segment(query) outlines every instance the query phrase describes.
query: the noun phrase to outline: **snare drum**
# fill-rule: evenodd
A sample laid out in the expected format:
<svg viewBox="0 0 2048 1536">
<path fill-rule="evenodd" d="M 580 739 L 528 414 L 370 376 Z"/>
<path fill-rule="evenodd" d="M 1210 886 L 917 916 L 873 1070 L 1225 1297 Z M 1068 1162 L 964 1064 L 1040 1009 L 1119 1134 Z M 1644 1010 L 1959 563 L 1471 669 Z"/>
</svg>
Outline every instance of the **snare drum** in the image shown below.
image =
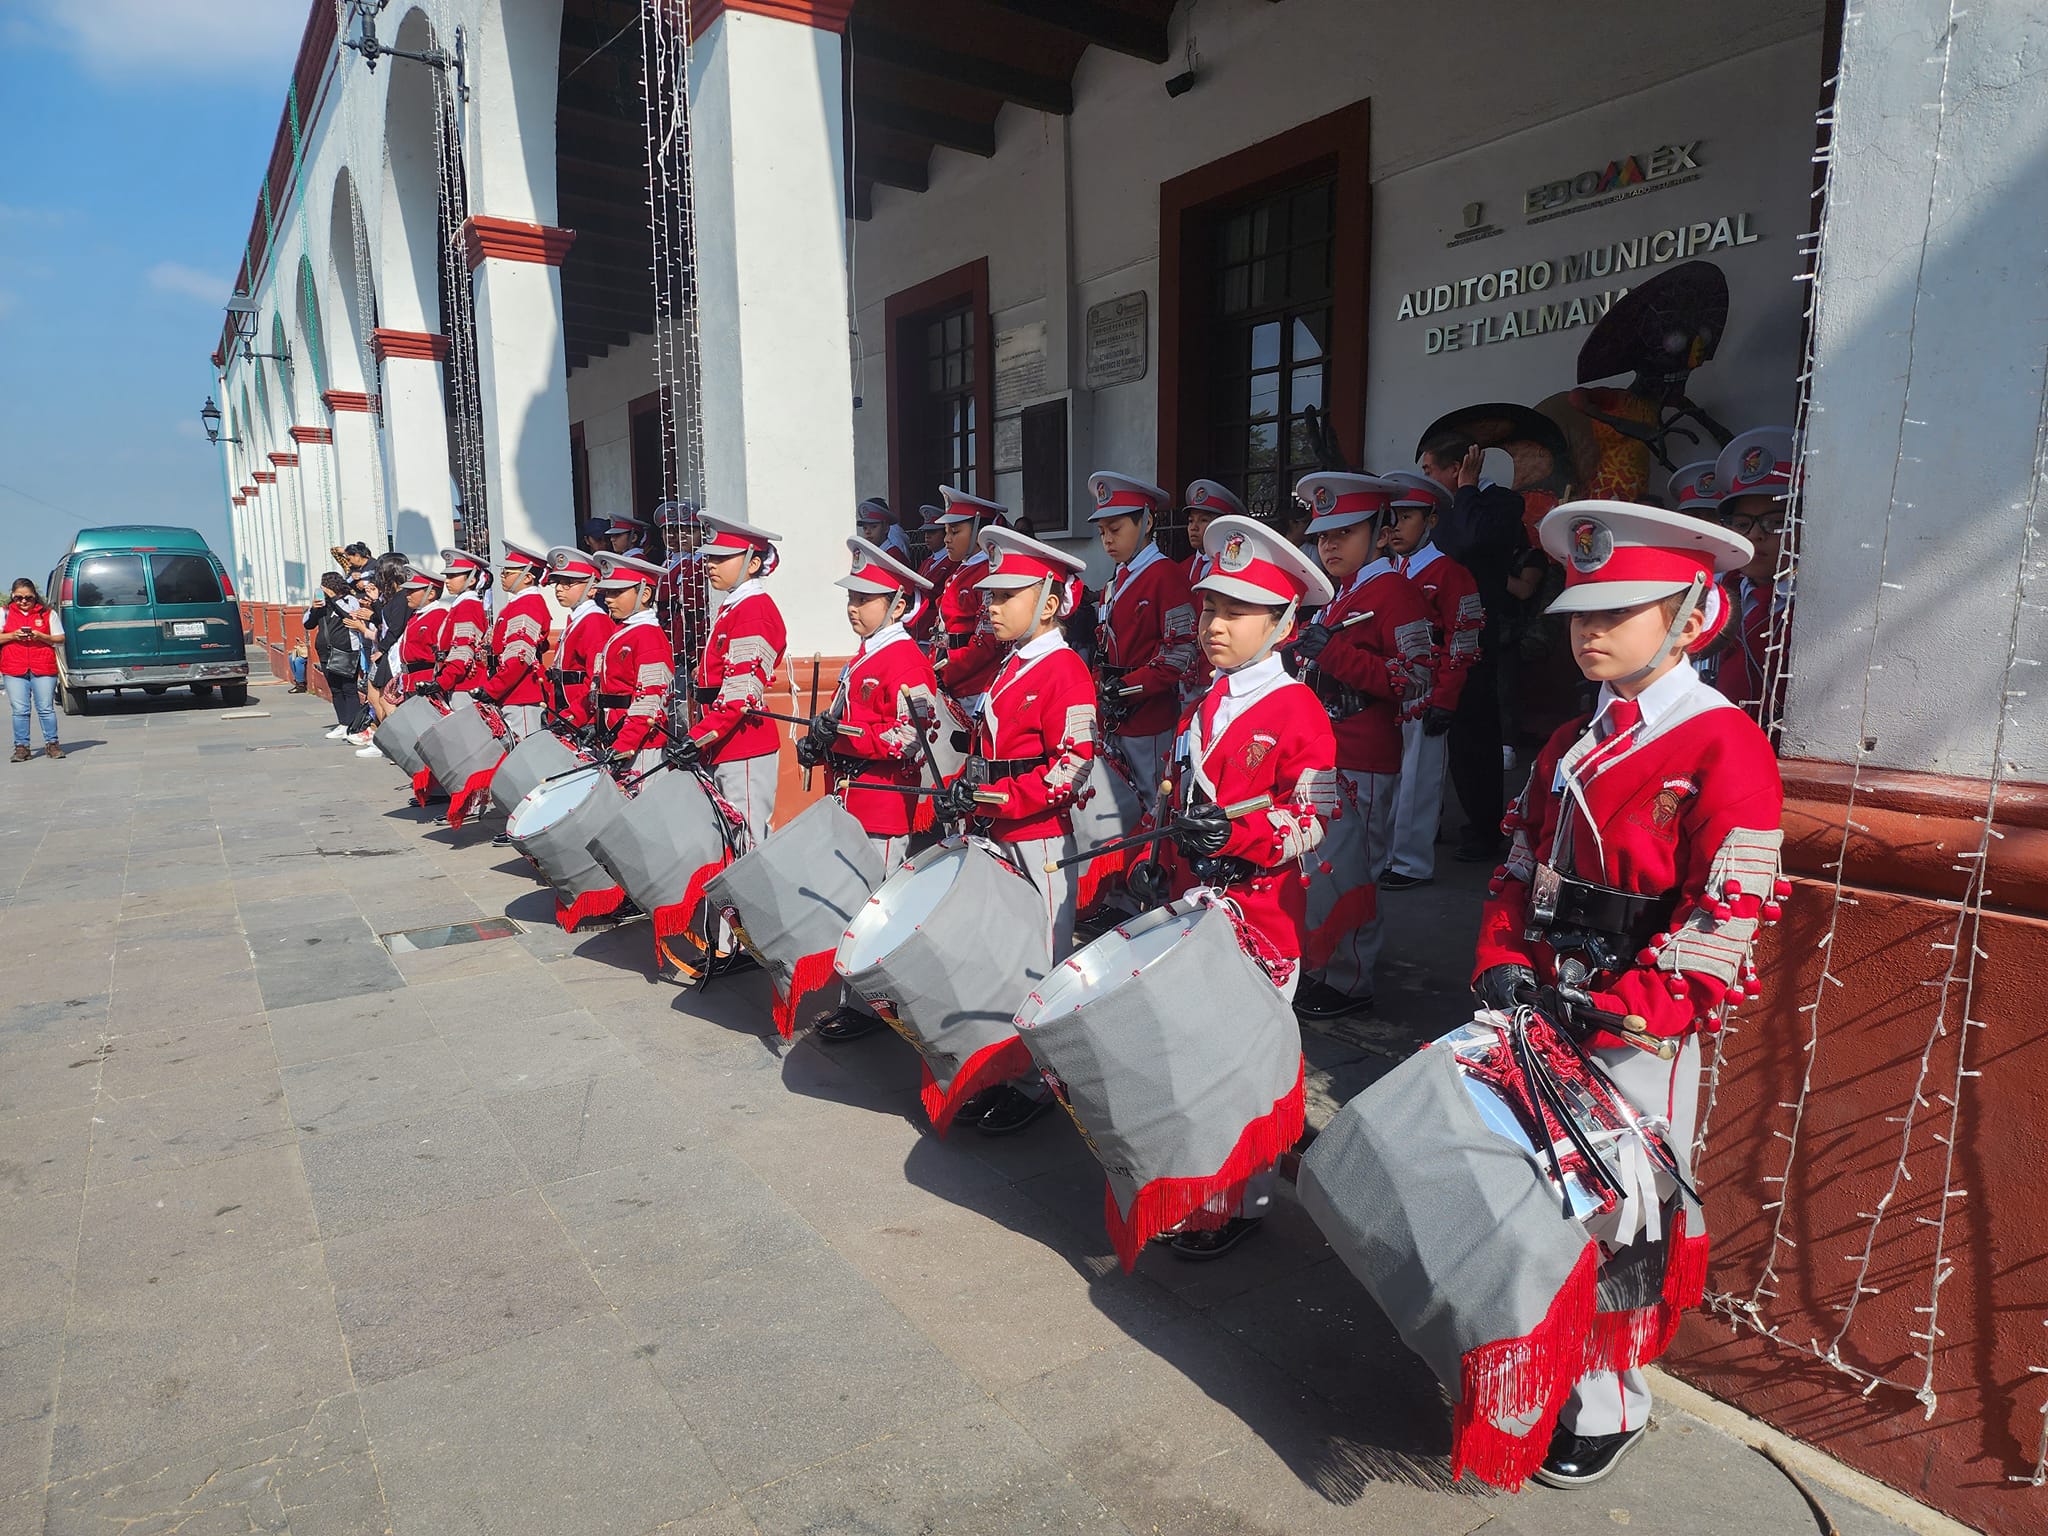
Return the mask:
<svg viewBox="0 0 2048 1536">
<path fill-rule="evenodd" d="M 1027 1049 L 1059 1092 L 1108 1178 L 1104 1215 L 1114 1246 L 1127 1272 L 1147 1240 L 1196 1216 L 1204 1207 L 1233 1209 L 1248 1179 L 1294 1145 L 1304 1129 L 1304 1081 L 1299 1029 L 1286 998 L 1240 947 L 1230 917 L 1219 907 L 1170 904 L 1112 930 L 1062 962 L 1022 1006 L 1015 1022 Z"/>
<path fill-rule="evenodd" d="M 507 744 L 472 698 L 464 697 L 452 704 L 448 712 L 420 736 L 419 752 L 436 780 L 450 792 L 451 802 L 448 819 L 451 827 L 460 827 L 472 802 L 485 791 L 496 768 L 506 755 Z"/>
<path fill-rule="evenodd" d="M 419 743 L 425 732 L 442 718 L 442 710 L 435 702 L 422 696 L 414 696 L 406 700 L 375 729 L 373 740 L 387 758 L 410 777 L 416 775 L 428 766 L 419 749 Z"/>
<path fill-rule="evenodd" d="M 590 852 L 634 902 L 649 914 L 657 947 L 664 939 L 686 932 L 710 878 L 729 862 L 723 817 L 697 774 L 683 769 L 661 767 L 644 777 L 616 814 L 589 842 Z"/>
<path fill-rule="evenodd" d="M 1018 1038 L 1014 1020 L 1019 999 L 1045 978 L 1049 963 L 1043 899 L 1030 879 L 975 840 L 952 838 L 913 857 L 870 897 L 848 926 L 833 961 L 838 974 L 919 1051 L 924 1062 L 923 1103 L 936 1131 L 944 1135 L 959 1105 L 982 1090 L 1031 1070 L 1030 1058 Z"/>
<path fill-rule="evenodd" d="M 775 990 L 774 1020 L 784 1039 L 793 1036 L 795 1010 L 802 997 L 831 980 L 833 952 L 849 923 L 883 879 L 882 859 L 859 824 L 835 798 L 826 796 L 707 882 L 706 896 L 769 975 Z"/>
<path fill-rule="evenodd" d="M 544 780 L 564 773 L 590 760 L 550 731 L 539 731 L 522 739 L 500 763 L 491 783 L 490 796 L 499 813 L 509 816 L 525 795 Z"/>
<path fill-rule="evenodd" d="M 624 796 L 610 776 L 593 764 L 566 776 L 541 783 L 525 795 L 508 818 L 507 833 L 516 848 L 532 860 L 557 893 L 557 921 L 570 932 L 586 917 L 609 915 L 625 901 L 625 893 L 591 854 L 589 844 L 625 804 Z"/>
</svg>

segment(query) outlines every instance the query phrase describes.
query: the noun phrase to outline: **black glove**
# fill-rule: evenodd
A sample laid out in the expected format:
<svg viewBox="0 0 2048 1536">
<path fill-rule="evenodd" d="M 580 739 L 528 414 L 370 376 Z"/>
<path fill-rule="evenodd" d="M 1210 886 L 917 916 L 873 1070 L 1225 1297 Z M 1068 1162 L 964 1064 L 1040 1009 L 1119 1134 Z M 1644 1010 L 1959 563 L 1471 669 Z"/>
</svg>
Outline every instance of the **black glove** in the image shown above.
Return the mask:
<svg viewBox="0 0 2048 1536">
<path fill-rule="evenodd" d="M 1230 837 L 1230 821 L 1222 807 L 1212 803 L 1193 806 L 1176 817 L 1171 829 L 1171 838 L 1183 854 L 1193 859 L 1219 854 Z"/>
<path fill-rule="evenodd" d="M 686 734 L 671 737 L 664 750 L 664 759 L 672 767 L 687 769 L 697 766 L 701 759 L 701 746 L 695 738 Z"/>
<path fill-rule="evenodd" d="M 796 744 L 795 753 L 798 765 L 807 771 L 815 768 L 826 762 L 829 755 L 828 749 L 818 743 L 815 734 L 809 734 L 799 739 Z"/>
<path fill-rule="evenodd" d="M 828 711 L 813 717 L 804 740 L 812 744 L 822 758 L 823 753 L 830 750 L 837 741 L 839 721 Z"/>
<path fill-rule="evenodd" d="M 1537 987 L 1536 975 L 1531 968 L 1520 964 L 1507 963 L 1493 966 L 1482 972 L 1473 984 L 1473 990 L 1486 1007 L 1509 1012 L 1521 1003 L 1527 1002 Z"/>
<path fill-rule="evenodd" d="M 410 691 L 418 696 L 430 699 L 439 699 L 443 697 L 443 691 L 437 682 L 427 679 L 413 685 Z"/>
<path fill-rule="evenodd" d="M 961 821 L 980 812 L 981 808 L 974 798 L 975 789 L 962 778 L 947 785 L 933 797 L 934 813 L 937 820 L 952 822 Z"/>
<path fill-rule="evenodd" d="M 1303 629 L 1290 649 L 1301 663 L 1314 663 L 1328 644 L 1334 632 L 1331 628 L 1320 623 L 1313 623 Z"/>
<path fill-rule="evenodd" d="M 1447 733 L 1454 721 L 1454 711 L 1437 705 L 1430 705 L 1425 708 L 1420 718 L 1422 734 L 1428 737 L 1440 737 Z"/>
<path fill-rule="evenodd" d="M 1134 900 L 1145 910 L 1165 904 L 1169 894 L 1165 869 L 1156 860 L 1148 858 L 1131 866 L 1125 874 L 1126 889 Z"/>
</svg>

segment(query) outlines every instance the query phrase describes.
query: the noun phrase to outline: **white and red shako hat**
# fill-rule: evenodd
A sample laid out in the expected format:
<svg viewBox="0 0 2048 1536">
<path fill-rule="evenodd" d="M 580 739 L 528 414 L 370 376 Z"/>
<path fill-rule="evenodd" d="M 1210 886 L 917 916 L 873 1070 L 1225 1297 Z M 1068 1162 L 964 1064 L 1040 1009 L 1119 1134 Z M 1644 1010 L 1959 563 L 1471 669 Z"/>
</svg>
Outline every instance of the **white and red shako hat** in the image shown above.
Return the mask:
<svg viewBox="0 0 2048 1536">
<path fill-rule="evenodd" d="M 942 521 L 943 508 L 929 504 L 922 504 L 919 508 L 921 523 L 916 531 L 923 533 L 937 528 L 942 529 L 944 525 Z"/>
<path fill-rule="evenodd" d="M 1390 508 L 1421 506 L 1440 513 L 1451 505 L 1452 495 L 1429 476 L 1410 471 L 1391 471 L 1377 477 L 1394 488 Z"/>
<path fill-rule="evenodd" d="M 872 497 L 861 500 L 856 509 L 855 520 L 858 526 L 886 526 L 893 522 L 893 516 L 885 498 Z"/>
<path fill-rule="evenodd" d="M 751 525 L 742 519 L 700 510 L 698 521 L 708 533 L 699 546 L 699 553 L 713 557 L 747 552 L 772 553 L 772 545 L 780 540 L 780 535 Z"/>
<path fill-rule="evenodd" d="M 1304 475 L 1296 485 L 1295 496 L 1309 508 L 1313 516 L 1307 532 L 1312 536 L 1348 528 L 1385 513 L 1400 487 L 1380 477 L 1360 473 L 1327 471 Z"/>
<path fill-rule="evenodd" d="M 1007 527 L 989 527 L 978 534 L 979 547 L 987 557 L 988 573 L 974 584 L 978 589 L 999 590 L 1022 588 L 1049 578 L 1060 584 L 1080 575 L 1086 570 L 1086 561 Z"/>
<path fill-rule="evenodd" d="M 1202 478 L 1194 481 L 1189 485 L 1183 503 L 1183 510 L 1203 513 L 1212 516 L 1249 516 L 1248 509 L 1239 497 L 1218 481 Z"/>
<path fill-rule="evenodd" d="M 407 576 L 400 584 L 400 590 L 440 590 L 445 579 L 439 574 L 426 567 L 423 562 L 414 562 L 408 566 Z"/>
<path fill-rule="evenodd" d="M 548 569 L 549 562 L 546 554 L 536 552 L 508 539 L 503 542 L 502 568 L 525 570 L 536 574 L 543 573 Z"/>
<path fill-rule="evenodd" d="M 940 491 L 943 507 L 934 520 L 944 526 L 967 521 L 988 523 L 1007 517 L 1008 509 L 1005 505 L 975 496 L 950 486 L 941 486 Z"/>
<path fill-rule="evenodd" d="M 1334 598 L 1334 588 L 1326 574 L 1278 530 L 1247 516 L 1227 515 L 1211 521 L 1204 533 L 1203 550 L 1213 561 L 1209 574 L 1194 584 L 1194 591 L 1211 591 L 1251 603 L 1270 606 L 1318 607 Z"/>
<path fill-rule="evenodd" d="M 657 585 L 664 574 L 663 568 L 655 563 L 636 557 L 619 554 L 599 553 L 596 558 L 598 570 L 597 585 L 601 588 L 620 589 L 638 584 L 653 587 Z"/>
<path fill-rule="evenodd" d="M 1790 495 L 1794 470 L 1794 433 L 1786 427 L 1761 427 L 1739 434 L 1722 449 L 1715 462 L 1714 477 L 1722 502 L 1744 495 L 1766 495 L 1782 501 Z"/>
<path fill-rule="evenodd" d="M 568 546 L 555 546 L 549 550 L 546 561 L 550 579 L 565 582 L 581 581 L 594 579 L 598 573 L 594 557 L 581 549 Z"/>
<path fill-rule="evenodd" d="M 444 569 L 444 577 L 465 574 L 474 575 L 486 572 L 489 568 L 487 557 L 476 555 L 464 550 L 453 548 L 445 548 L 439 551 L 439 557 Z"/>
<path fill-rule="evenodd" d="M 930 591 L 932 582 L 875 544 L 861 537 L 850 537 L 845 542 L 851 557 L 851 570 L 833 584 L 848 591 L 869 594 L 894 594 L 900 592 L 914 598 L 921 592 Z"/>
<path fill-rule="evenodd" d="M 1096 471 L 1089 476 L 1088 483 L 1097 507 L 1090 517 L 1090 522 L 1112 517 L 1157 515 L 1171 506 L 1171 493 L 1155 485 L 1116 472 Z"/>
<path fill-rule="evenodd" d="M 1738 570 L 1754 556 L 1751 542 L 1713 523 L 1685 513 L 1618 501 L 1592 500 L 1562 504 L 1545 515 L 1538 531 L 1542 547 L 1564 567 L 1566 590 L 1546 610 L 1555 613 L 1593 612 L 1633 607 L 1686 591 L 1696 582 L 1711 587 L 1714 573 Z"/>
<path fill-rule="evenodd" d="M 610 532 L 614 535 L 636 533 L 648 526 L 647 522 L 628 513 L 614 513 L 609 516 Z"/>
<path fill-rule="evenodd" d="M 1675 510 L 1699 517 L 1711 518 L 1722 498 L 1717 488 L 1715 460 L 1703 460 L 1681 466 L 1671 474 L 1666 487 L 1666 496 Z"/>
</svg>

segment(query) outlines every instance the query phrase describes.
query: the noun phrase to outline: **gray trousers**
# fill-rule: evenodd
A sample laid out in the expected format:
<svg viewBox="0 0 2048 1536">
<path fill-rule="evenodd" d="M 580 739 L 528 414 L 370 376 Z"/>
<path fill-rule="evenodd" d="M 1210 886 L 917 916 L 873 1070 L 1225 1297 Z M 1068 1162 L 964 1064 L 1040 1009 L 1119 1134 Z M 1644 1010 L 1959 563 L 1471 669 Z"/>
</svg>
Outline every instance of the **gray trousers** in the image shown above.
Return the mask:
<svg viewBox="0 0 2048 1536">
<path fill-rule="evenodd" d="M 711 775 L 718 794 L 740 814 L 747 831 L 747 845 L 750 850 L 767 837 L 776 799 L 779 752 L 740 759 L 727 760 L 711 765 Z M 722 953 L 732 951 L 733 941 L 729 926 L 720 918 L 715 944 Z"/>
<path fill-rule="evenodd" d="M 1169 730 L 1159 734 L 1143 736 L 1115 736 L 1115 745 L 1131 770 L 1142 806 L 1149 812 L 1155 809 L 1162 780 L 1173 766 L 1173 752 L 1177 737 L 1176 731 Z"/>
<path fill-rule="evenodd" d="M 1419 720 L 1403 724 L 1404 751 L 1399 787 L 1395 800 L 1389 869 L 1420 880 L 1433 878 L 1436 840 L 1441 814 L 1448 761 L 1449 733 L 1432 737 L 1424 734 Z"/>
<path fill-rule="evenodd" d="M 1689 1174 L 1691 1152 L 1697 1125 L 1701 1073 L 1699 1036 L 1689 1036 L 1675 1058 L 1668 1062 L 1629 1046 L 1598 1049 L 1593 1052 L 1630 1102 L 1641 1113 L 1670 1119 L 1669 1145 Z M 1591 1371 L 1579 1378 L 1559 1415 L 1559 1423 L 1571 1431 L 1584 1436 L 1608 1435 L 1636 1429 L 1646 1423 L 1653 1400 L 1643 1370 L 1635 1368 L 1625 1372 Z"/>
<path fill-rule="evenodd" d="M 1361 885 L 1374 886 L 1388 856 L 1398 776 L 1339 769 L 1341 814 L 1326 823 L 1324 838 L 1311 860 L 1333 866 L 1331 875 L 1313 875 L 1316 886 L 1328 881 L 1340 893 Z M 1382 939 L 1382 925 L 1376 913 L 1339 938 L 1319 978 L 1348 997 L 1366 997 L 1372 993 L 1375 966 Z M 1320 920 L 1317 901 L 1319 892 L 1312 884 L 1309 919 L 1312 926 Z"/>
<path fill-rule="evenodd" d="M 542 706 L 536 704 L 499 706 L 500 711 L 515 742 L 523 740 L 542 729 Z"/>
</svg>

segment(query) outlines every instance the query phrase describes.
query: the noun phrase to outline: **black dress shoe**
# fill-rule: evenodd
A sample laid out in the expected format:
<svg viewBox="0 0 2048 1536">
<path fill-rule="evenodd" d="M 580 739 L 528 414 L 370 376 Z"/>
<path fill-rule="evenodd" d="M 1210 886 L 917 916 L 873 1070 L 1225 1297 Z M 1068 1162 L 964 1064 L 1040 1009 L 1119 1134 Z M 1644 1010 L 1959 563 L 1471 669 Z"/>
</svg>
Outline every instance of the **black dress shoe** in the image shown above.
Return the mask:
<svg viewBox="0 0 2048 1536">
<path fill-rule="evenodd" d="M 1315 980 L 1299 988 L 1293 1001 L 1293 1008 L 1298 1017 L 1314 1020 L 1336 1019 L 1372 1010 L 1373 996 L 1354 997 L 1347 995 L 1325 982 Z"/>
<path fill-rule="evenodd" d="M 491 837 L 490 846 L 495 847 L 511 847 L 512 841 L 508 833 L 501 832 Z"/>
<path fill-rule="evenodd" d="M 714 955 L 710 964 L 710 973 L 715 976 L 734 975 L 759 968 L 759 963 L 751 952 L 742 947 L 728 952 L 719 952 Z"/>
<path fill-rule="evenodd" d="M 995 1136 L 1013 1134 L 1023 1130 L 1054 1108 L 1057 1101 L 1049 1095 L 1042 1099 L 1033 1097 L 1005 1083 L 994 1091 L 998 1096 L 993 1105 L 976 1122 L 977 1129 L 986 1135 Z"/>
<path fill-rule="evenodd" d="M 843 1005 L 835 1009 L 817 1015 L 814 1021 L 814 1032 L 818 1038 L 829 1043 L 843 1043 L 861 1038 L 885 1027 L 884 1020 L 872 1013 L 866 1013 Z"/>
<path fill-rule="evenodd" d="M 1625 1452 L 1642 1438 L 1646 1426 L 1614 1434 L 1582 1437 L 1560 1424 L 1554 1433 L 1549 1454 L 1533 1476 L 1539 1483 L 1558 1488 L 1579 1487 L 1599 1481 L 1611 1473 Z"/>
<path fill-rule="evenodd" d="M 1168 1246 L 1176 1258 L 1192 1262 L 1205 1261 L 1221 1257 L 1257 1230 L 1261 1224 L 1261 1218 L 1232 1217 L 1222 1228 L 1185 1231 L 1175 1235 Z"/>
<path fill-rule="evenodd" d="M 1433 883 L 1429 877 L 1418 877 L 1390 869 L 1380 875 L 1376 885 L 1382 891 L 1404 891 Z"/>
<path fill-rule="evenodd" d="M 999 1085 L 993 1088 L 985 1089 L 962 1102 L 956 1111 L 950 1123 L 952 1127 L 964 1127 L 978 1124 L 983 1117 L 1002 1100 L 1005 1085 Z"/>
</svg>

